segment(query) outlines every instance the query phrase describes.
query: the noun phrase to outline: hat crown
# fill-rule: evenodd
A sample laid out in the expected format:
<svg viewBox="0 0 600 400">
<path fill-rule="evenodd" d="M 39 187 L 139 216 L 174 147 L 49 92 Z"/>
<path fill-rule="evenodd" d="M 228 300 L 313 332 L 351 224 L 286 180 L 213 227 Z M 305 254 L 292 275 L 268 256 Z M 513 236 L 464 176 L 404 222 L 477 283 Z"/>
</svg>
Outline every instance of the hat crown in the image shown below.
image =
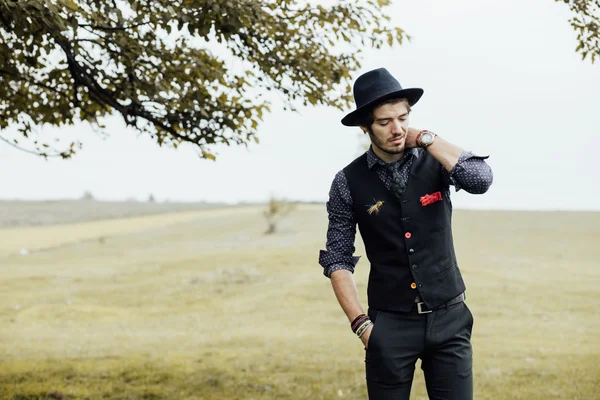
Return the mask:
<svg viewBox="0 0 600 400">
<path fill-rule="evenodd" d="M 389 94 L 402 90 L 400 83 L 391 75 L 387 69 L 383 68 L 379 68 L 368 72 L 358 77 L 353 87 L 354 97 L 357 108 L 359 108 Z"/>
</svg>

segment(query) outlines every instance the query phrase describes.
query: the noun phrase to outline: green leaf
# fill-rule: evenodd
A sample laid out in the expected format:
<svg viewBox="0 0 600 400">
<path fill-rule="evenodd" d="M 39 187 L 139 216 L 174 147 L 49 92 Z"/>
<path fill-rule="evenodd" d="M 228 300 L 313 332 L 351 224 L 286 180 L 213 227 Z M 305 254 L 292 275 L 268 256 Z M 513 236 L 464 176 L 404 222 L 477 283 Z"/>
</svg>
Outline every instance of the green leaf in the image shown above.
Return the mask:
<svg viewBox="0 0 600 400">
<path fill-rule="evenodd" d="M 78 11 L 79 7 L 73 0 L 62 0 L 62 3 L 66 6 L 69 11 L 73 12 Z"/>
<path fill-rule="evenodd" d="M 202 157 L 205 158 L 215 161 L 216 159 L 216 157 L 212 154 L 204 150 L 202 150 Z"/>
</svg>

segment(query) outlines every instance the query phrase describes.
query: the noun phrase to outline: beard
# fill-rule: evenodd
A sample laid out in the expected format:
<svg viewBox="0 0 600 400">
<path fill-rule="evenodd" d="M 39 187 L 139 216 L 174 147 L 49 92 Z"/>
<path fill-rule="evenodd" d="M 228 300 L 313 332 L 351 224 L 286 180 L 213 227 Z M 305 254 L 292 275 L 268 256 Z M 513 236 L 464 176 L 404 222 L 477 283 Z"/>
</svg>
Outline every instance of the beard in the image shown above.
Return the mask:
<svg viewBox="0 0 600 400">
<path fill-rule="evenodd" d="M 405 149 L 405 143 L 400 145 L 396 145 L 390 144 L 381 140 L 375 135 L 373 133 L 370 127 L 367 130 L 372 143 L 375 146 L 380 150 L 385 153 L 392 155 L 402 154 Z"/>
</svg>

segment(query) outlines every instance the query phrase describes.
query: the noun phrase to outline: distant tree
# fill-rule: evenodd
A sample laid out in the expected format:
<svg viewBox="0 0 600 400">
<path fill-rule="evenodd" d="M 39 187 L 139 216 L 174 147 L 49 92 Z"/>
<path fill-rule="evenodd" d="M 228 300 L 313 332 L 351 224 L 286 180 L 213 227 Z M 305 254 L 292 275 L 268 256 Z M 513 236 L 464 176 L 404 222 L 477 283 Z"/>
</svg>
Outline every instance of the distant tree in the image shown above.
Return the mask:
<svg viewBox="0 0 600 400">
<path fill-rule="evenodd" d="M 94 201 L 95 199 L 93 195 L 90 191 L 85 191 L 81 198 L 81 200 L 88 201 Z"/>
<path fill-rule="evenodd" d="M 150 203 L 156 203 L 156 200 L 153 194 L 150 194 L 148 197 L 147 202 Z"/>
<path fill-rule="evenodd" d="M 295 209 L 295 204 L 282 199 L 278 199 L 273 196 L 268 203 L 267 208 L 264 212 L 265 217 L 267 220 L 268 226 L 267 230 L 264 234 L 272 234 L 277 231 L 277 227 L 280 221 L 292 211 Z"/>
<path fill-rule="evenodd" d="M 392 25 L 385 9 L 392 0 L 341 0 L 329 7 L 301 0 L 122 0 L 100 1 L 68 0 L 0 0 L 0 130 L 15 123 L 21 136 L 11 139 L 0 136 L 7 143 L 45 157 L 54 156 L 69 158 L 81 147 L 77 140 L 65 148 L 55 149 L 32 135 L 40 125 L 60 126 L 85 121 L 101 129 L 104 117 L 113 114 L 121 115 L 126 124 L 151 137 L 160 145 L 177 146 L 185 142 L 196 145 L 202 158 L 216 159 L 211 150 L 214 144 L 245 145 L 256 139 L 257 127 L 270 106 L 265 97 L 269 91 L 279 94 L 284 108 L 295 109 L 300 105 L 324 105 L 340 108 L 349 107 L 351 98 L 351 73 L 360 67 L 361 48 L 400 44 L 409 37 L 399 28 Z M 228 52 L 243 67 L 238 71 L 208 50 L 209 44 Z"/>
<path fill-rule="evenodd" d="M 593 64 L 595 59 L 600 57 L 600 0 L 555 0 L 555 1 L 568 4 L 572 12 L 575 14 L 569 21 L 571 25 L 577 33 L 577 40 L 578 44 L 575 51 L 580 53 L 584 61 L 588 56 Z"/>
</svg>

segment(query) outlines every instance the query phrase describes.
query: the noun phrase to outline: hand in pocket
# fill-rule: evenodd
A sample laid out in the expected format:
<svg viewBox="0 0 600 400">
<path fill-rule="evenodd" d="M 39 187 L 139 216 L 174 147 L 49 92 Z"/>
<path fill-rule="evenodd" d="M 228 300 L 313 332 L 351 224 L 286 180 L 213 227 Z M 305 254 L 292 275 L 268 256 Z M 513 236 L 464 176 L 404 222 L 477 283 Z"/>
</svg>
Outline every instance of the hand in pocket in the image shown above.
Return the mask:
<svg viewBox="0 0 600 400">
<path fill-rule="evenodd" d="M 371 333 L 374 327 L 372 324 L 362 336 L 361 339 L 366 349 L 367 348 L 368 348 L 369 339 L 371 335 Z"/>
</svg>

